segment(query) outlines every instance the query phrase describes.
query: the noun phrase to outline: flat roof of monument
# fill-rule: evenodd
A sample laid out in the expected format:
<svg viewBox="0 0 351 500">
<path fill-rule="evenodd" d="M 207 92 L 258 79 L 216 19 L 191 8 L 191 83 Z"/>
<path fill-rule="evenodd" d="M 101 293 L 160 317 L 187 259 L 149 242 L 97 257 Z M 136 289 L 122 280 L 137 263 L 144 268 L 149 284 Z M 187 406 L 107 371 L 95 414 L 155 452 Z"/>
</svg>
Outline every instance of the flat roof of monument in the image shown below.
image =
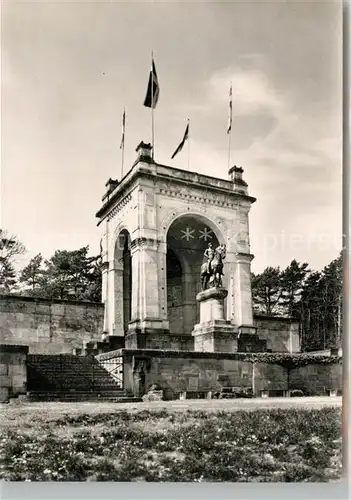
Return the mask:
<svg viewBox="0 0 351 500">
<path fill-rule="evenodd" d="M 111 183 L 112 189 L 105 194 L 102 200 L 107 200 L 95 215 L 99 218 L 103 218 L 118 198 L 123 196 L 132 182 L 138 177 L 148 177 L 157 178 L 161 181 L 171 182 L 177 184 L 184 184 L 190 186 L 195 186 L 231 196 L 241 199 L 246 199 L 252 203 L 256 202 L 256 198 L 234 190 L 232 181 L 228 179 L 224 179 L 211 176 L 194 171 L 190 171 L 153 162 L 149 157 L 142 157 L 137 160 L 132 167 L 118 183 L 114 181 Z M 248 184 L 243 181 L 244 186 Z"/>
</svg>

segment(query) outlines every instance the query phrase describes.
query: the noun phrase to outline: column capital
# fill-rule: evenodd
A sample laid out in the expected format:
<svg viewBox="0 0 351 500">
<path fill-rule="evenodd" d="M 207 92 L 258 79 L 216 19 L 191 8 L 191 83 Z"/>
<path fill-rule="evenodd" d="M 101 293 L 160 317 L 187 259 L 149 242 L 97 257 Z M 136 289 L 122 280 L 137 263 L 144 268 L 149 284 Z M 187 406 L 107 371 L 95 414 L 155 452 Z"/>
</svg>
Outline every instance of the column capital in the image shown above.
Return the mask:
<svg viewBox="0 0 351 500">
<path fill-rule="evenodd" d="M 236 252 L 236 258 L 237 262 L 241 263 L 249 263 L 254 259 L 254 255 L 249 253 L 240 252 Z"/>
<path fill-rule="evenodd" d="M 138 237 L 131 241 L 130 247 L 132 252 L 137 250 L 141 248 L 157 250 L 158 248 L 162 243 L 162 241 L 154 238 Z"/>
</svg>

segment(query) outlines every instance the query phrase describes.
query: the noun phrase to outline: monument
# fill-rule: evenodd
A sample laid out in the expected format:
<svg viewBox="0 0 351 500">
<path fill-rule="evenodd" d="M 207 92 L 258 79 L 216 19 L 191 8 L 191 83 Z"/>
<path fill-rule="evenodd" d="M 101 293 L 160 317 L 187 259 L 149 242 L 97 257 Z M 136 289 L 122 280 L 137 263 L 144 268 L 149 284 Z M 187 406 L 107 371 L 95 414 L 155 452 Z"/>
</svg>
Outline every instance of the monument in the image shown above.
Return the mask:
<svg viewBox="0 0 351 500">
<path fill-rule="evenodd" d="M 103 285 L 103 299 L 105 306 L 104 331 L 109 336 L 125 336 L 125 347 L 130 348 L 183 348 L 194 340 L 195 350 L 222 350 L 235 353 L 239 336 L 256 337 L 252 308 L 250 267 L 253 256 L 250 252 L 248 213 L 255 199 L 248 194 L 248 187 L 242 176 L 243 169 L 235 166 L 230 169 L 228 181 L 159 164 L 153 160 L 151 145 L 141 142 L 137 148 L 138 157 L 130 171 L 118 182 L 110 180 L 101 208 L 97 214 L 102 231 Z M 225 258 L 226 271 L 223 276 L 223 262 Z M 207 260 L 203 262 L 204 253 Z"/>
<path fill-rule="evenodd" d="M 202 291 L 196 295 L 196 299 L 200 305 L 200 320 L 199 324 L 195 325 L 192 335 L 194 336 L 194 347 L 195 351 L 212 352 L 237 352 L 237 345 L 238 329 L 233 326 L 230 321 L 225 319 L 224 312 L 224 301 L 229 293 L 222 285 L 223 267 L 223 261 L 226 255 L 226 248 L 224 244 L 219 245 L 214 251 L 211 242 L 203 255 L 208 259 L 203 265 L 201 269 L 201 275 Z"/>
</svg>

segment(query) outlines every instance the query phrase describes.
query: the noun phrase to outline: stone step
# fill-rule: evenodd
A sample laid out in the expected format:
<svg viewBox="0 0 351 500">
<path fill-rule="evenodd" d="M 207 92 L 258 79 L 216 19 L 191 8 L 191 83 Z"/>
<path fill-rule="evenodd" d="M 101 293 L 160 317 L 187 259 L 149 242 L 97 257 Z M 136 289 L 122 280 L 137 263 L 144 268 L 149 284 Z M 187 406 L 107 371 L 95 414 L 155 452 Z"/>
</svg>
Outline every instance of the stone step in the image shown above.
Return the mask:
<svg viewBox="0 0 351 500">
<path fill-rule="evenodd" d="M 62 393 L 60 394 L 52 392 L 43 393 L 30 392 L 28 395 L 28 401 L 33 402 L 45 401 L 46 402 L 84 402 L 113 402 L 117 403 L 122 402 L 140 402 L 143 400 L 139 398 L 125 394 L 113 395 L 106 395 L 102 393 L 82 393 L 78 394 L 70 393 Z"/>
<path fill-rule="evenodd" d="M 48 395 L 49 394 L 55 397 L 67 397 L 74 396 L 81 397 L 90 395 L 94 396 L 99 395 L 105 397 L 118 397 L 122 396 L 129 395 L 123 388 L 115 390 L 100 390 L 96 389 L 88 390 L 76 390 L 78 391 L 68 389 L 60 390 L 38 390 L 28 391 L 28 395 L 34 395 L 39 397 Z"/>
</svg>

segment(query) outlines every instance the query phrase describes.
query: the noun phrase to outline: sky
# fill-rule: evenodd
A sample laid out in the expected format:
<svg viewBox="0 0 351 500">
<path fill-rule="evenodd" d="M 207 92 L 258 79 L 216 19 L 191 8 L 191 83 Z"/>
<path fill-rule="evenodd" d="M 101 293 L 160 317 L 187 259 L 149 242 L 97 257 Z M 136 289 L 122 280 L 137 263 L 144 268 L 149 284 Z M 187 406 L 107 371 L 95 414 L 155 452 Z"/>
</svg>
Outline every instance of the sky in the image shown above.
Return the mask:
<svg viewBox="0 0 351 500">
<path fill-rule="evenodd" d="M 22 266 L 39 251 L 48 259 L 56 249 L 76 249 L 89 244 L 92 253 L 98 253 L 100 235 L 95 214 L 100 207 L 107 179 L 121 177 L 121 120 L 124 106 L 126 111 L 125 169 L 136 159 L 135 149 L 140 141 L 151 142 L 151 114 L 143 105 L 153 49 L 160 87 L 160 95 L 155 114 L 155 159 L 158 163 L 188 169 L 188 155 L 185 148 L 174 160 L 169 159 L 183 136 L 187 119 L 190 119 L 190 170 L 226 179 L 228 175 L 228 138 L 227 133 L 229 81 L 233 87 L 233 121 L 231 145 L 231 164 L 243 167 L 250 194 L 258 199 L 250 211 L 250 231 L 253 272 L 261 272 L 267 265 L 285 267 L 294 259 L 309 263 L 312 269 L 321 269 L 339 254 L 342 244 L 342 177 L 341 154 L 342 110 L 342 52 L 341 47 L 342 3 L 337 1 L 319 1 L 146 2 L 81 2 L 28 1 L 2 0 L 1 196 L 1 227 L 18 236 L 28 250 L 19 262 Z"/>
</svg>

